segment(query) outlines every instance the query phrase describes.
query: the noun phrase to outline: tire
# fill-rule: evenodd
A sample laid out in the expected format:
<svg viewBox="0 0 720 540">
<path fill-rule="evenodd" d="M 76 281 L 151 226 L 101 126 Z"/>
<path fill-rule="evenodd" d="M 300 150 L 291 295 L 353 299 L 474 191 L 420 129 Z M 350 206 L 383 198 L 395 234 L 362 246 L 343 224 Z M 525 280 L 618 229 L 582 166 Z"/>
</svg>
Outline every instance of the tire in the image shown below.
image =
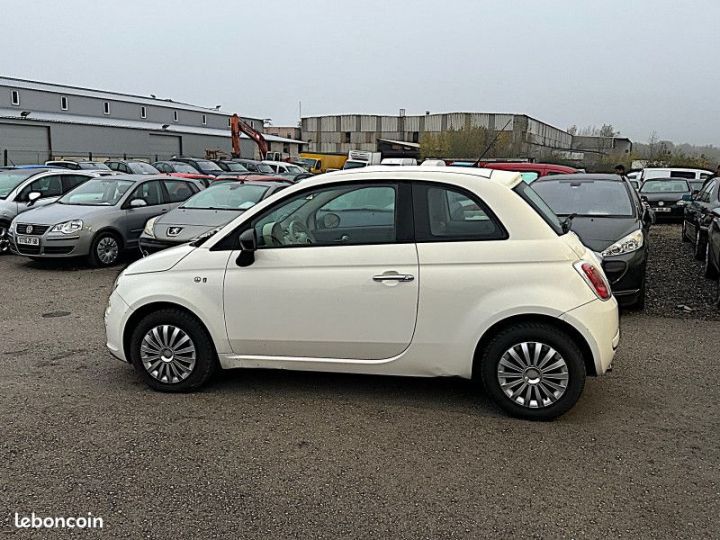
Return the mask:
<svg viewBox="0 0 720 540">
<path fill-rule="evenodd" d="M 683 219 L 681 235 L 681 240 L 683 243 L 687 243 L 691 241 L 690 240 L 687 235 L 687 222 Z"/>
<path fill-rule="evenodd" d="M 701 230 L 698 225 L 696 228 L 695 242 L 694 251 L 694 258 L 699 261 L 703 261 L 705 254 L 705 245 L 706 241 L 703 237 Z"/>
<path fill-rule="evenodd" d="M 704 277 L 713 280 L 717 280 L 719 276 L 718 270 L 713 262 L 710 258 L 710 244 L 707 240 L 705 243 L 704 272 Z"/>
<path fill-rule="evenodd" d="M 502 330 L 494 336 L 485 348 L 480 359 L 480 375 L 486 391 L 500 408 L 512 416 L 528 420 L 547 421 L 558 417 L 570 410 L 578 400 L 584 388 L 586 376 L 585 364 L 579 347 L 569 335 L 553 326 L 541 323 L 522 323 Z M 564 365 L 540 374 L 529 367 L 522 373 L 505 367 L 509 361 L 510 365 L 521 366 L 509 354 L 510 350 L 514 350 L 516 355 L 523 357 L 522 344 L 527 344 L 530 362 L 526 362 L 526 366 L 532 362 L 537 344 L 542 344 L 537 365 L 541 366 L 552 348 L 557 352 L 544 364 L 545 368 L 556 365 L 562 360 Z M 563 382 L 560 377 L 565 377 L 565 387 L 559 396 L 554 395 L 554 401 L 542 390 L 552 389 L 546 385 L 550 383 L 559 388 Z M 514 399 L 507 395 L 503 389 L 504 383 L 510 392 L 523 388 L 523 392 Z M 527 390 L 531 385 L 530 399 L 524 400 Z M 537 405 L 544 402 L 544 406 L 532 407 L 533 401 Z M 532 384 L 526 377 L 540 381 Z M 504 373 L 506 377 L 502 384 L 501 379 Z M 519 402 L 520 398 L 530 406 Z"/>
<path fill-rule="evenodd" d="M 148 386 L 157 391 L 178 393 L 194 391 L 206 383 L 218 367 L 217 357 L 213 343 L 206 329 L 193 315 L 179 309 L 164 309 L 149 314 L 139 321 L 132 333 L 129 354 L 131 362 Z M 175 335 L 175 329 L 180 331 Z"/>
<path fill-rule="evenodd" d="M 11 224 L 5 221 L 0 221 L 0 255 L 10 252 L 10 242 L 7 233 L 10 225 Z"/>
<path fill-rule="evenodd" d="M 101 232 L 95 236 L 92 242 L 88 259 L 89 264 L 94 267 L 108 267 L 117 263 L 120 257 L 122 247 L 122 243 L 117 233 L 109 232 Z"/>
</svg>

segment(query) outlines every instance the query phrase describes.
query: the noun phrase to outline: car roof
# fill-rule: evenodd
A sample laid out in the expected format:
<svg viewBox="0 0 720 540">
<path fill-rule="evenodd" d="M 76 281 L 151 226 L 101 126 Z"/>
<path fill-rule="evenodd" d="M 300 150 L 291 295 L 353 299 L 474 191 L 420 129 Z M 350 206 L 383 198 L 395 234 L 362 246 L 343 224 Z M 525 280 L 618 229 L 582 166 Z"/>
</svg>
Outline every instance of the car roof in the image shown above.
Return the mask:
<svg viewBox="0 0 720 540">
<path fill-rule="evenodd" d="M 659 171 L 664 170 L 671 171 L 694 172 L 703 172 L 712 173 L 712 171 L 706 169 L 694 168 L 670 167 L 648 167 L 642 170 L 651 171 Z"/>
<path fill-rule="evenodd" d="M 150 180 L 166 180 L 174 178 L 164 174 L 139 175 L 131 174 L 115 174 L 109 175 L 99 176 L 95 177 L 103 180 L 120 180 L 131 181 L 137 183 L 141 181 Z M 91 170 L 86 172 L 92 172 Z"/>
<path fill-rule="evenodd" d="M 614 174 L 586 173 L 577 173 L 575 174 L 560 174 L 544 176 L 536 179 L 534 183 L 538 182 L 557 181 L 601 181 L 624 182 L 623 178 L 618 175 Z"/>
</svg>

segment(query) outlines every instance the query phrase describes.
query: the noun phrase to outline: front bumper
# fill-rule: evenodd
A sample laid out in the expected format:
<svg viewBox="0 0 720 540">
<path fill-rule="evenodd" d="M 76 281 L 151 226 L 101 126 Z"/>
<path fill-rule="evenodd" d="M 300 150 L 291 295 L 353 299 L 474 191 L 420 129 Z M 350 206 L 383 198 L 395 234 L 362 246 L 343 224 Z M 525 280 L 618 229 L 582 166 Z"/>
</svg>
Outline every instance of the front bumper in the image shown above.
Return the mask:
<svg viewBox="0 0 720 540">
<path fill-rule="evenodd" d="M 640 249 L 630 253 L 616 256 L 608 256 L 603 258 L 602 267 L 611 285 L 612 292 L 621 304 L 633 301 L 641 291 L 645 278 L 648 253 L 648 249 L 647 244 Z"/>
<path fill-rule="evenodd" d="M 113 356 L 124 362 L 129 362 L 125 355 L 123 343 L 123 329 L 130 313 L 130 309 L 126 302 L 114 291 L 109 298 L 107 307 L 105 311 L 104 319 L 106 332 L 106 346 Z"/>
<path fill-rule="evenodd" d="M 28 235 L 39 239 L 39 243 L 36 247 L 17 243 L 17 234 L 11 231 L 7 233 L 11 252 L 18 255 L 39 258 L 68 258 L 88 255 L 92 238 L 90 234 L 86 234 L 82 231 L 76 235 L 54 235 L 47 233 L 38 236 Z"/>
<path fill-rule="evenodd" d="M 595 300 L 567 312 L 562 315 L 560 319 L 566 321 L 579 331 L 587 342 L 591 350 L 596 374 L 601 375 L 610 369 L 617 348 L 620 340 L 619 317 L 617 302 L 614 297 L 607 301 Z"/>
</svg>

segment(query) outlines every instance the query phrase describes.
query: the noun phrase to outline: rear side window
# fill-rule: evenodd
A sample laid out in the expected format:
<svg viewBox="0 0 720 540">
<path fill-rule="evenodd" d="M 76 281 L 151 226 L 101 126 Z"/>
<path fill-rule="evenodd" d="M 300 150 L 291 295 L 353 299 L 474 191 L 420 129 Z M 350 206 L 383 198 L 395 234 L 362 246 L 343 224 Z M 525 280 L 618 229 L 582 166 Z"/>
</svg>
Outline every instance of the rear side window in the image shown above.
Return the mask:
<svg viewBox="0 0 720 540">
<path fill-rule="evenodd" d="M 508 235 L 503 226 L 486 205 L 474 195 L 459 188 L 449 186 L 421 184 L 413 184 L 413 198 L 415 210 L 416 241 L 421 242 L 496 240 L 506 239 Z"/>
</svg>

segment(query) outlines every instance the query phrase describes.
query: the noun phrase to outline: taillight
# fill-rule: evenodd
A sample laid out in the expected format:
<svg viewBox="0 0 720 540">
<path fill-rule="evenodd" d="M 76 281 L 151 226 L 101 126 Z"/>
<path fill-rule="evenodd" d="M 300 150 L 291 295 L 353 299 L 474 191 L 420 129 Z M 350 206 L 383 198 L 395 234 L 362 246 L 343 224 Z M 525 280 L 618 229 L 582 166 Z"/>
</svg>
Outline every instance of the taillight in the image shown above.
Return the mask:
<svg viewBox="0 0 720 540">
<path fill-rule="evenodd" d="M 603 273 L 594 265 L 588 262 L 579 262 L 574 265 L 576 269 L 585 280 L 598 297 L 602 300 L 607 300 L 612 296 L 609 285 L 606 280 Z"/>
</svg>

